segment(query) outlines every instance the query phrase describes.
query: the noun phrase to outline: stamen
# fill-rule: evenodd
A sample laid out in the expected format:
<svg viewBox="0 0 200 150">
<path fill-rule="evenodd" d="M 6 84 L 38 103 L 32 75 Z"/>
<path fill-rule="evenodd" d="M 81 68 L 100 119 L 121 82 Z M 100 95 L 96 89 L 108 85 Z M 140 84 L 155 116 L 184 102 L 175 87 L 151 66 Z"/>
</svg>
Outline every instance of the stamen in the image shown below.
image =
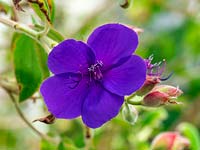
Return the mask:
<svg viewBox="0 0 200 150">
<path fill-rule="evenodd" d="M 169 79 L 173 74 L 175 72 L 171 72 L 168 76 L 164 78 L 160 78 L 161 81 L 165 81 Z"/>
<path fill-rule="evenodd" d="M 149 59 L 148 58 L 149 61 L 147 63 L 147 74 L 151 76 L 161 76 L 162 75 L 164 71 L 166 66 L 166 62 L 164 58 L 163 61 L 161 61 L 157 63 L 151 64 L 151 62 L 153 58 L 151 55 Z"/>
<path fill-rule="evenodd" d="M 90 81 L 92 81 L 92 79 L 98 80 L 102 79 L 103 75 L 102 74 L 101 69 L 103 65 L 102 61 L 97 61 L 97 63 L 93 65 L 91 65 L 88 69 L 89 73 Z"/>
</svg>

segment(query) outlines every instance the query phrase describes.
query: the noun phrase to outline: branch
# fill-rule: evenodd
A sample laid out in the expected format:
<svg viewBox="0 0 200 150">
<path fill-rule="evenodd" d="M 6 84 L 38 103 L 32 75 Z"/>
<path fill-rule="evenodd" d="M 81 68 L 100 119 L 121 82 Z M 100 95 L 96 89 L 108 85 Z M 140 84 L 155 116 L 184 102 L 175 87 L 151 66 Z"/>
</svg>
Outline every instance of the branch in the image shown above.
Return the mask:
<svg viewBox="0 0 200 150">
<path fill-rule="evenodd" d="M 16 30 L 16 31 L 24 33 L 31 37 L 35 39 L 36 37 L 37 39 L 38 33 L 36 31 L 26 26 L 24 26 L 24 25 L 11 20 L 0 17 L 0 22 Z"/>
<path fill-rule="evenodd" d="M 4 23 L 3 24 L 8 26 L 19 32 L 21 32 L 34 39 L 44 48 L 47 53 L 49 53 L 51 48 L 53 48 L 56 44 L 57 46 L 57 42 L 56 42 L 52 39 L 50 39 L 50 38 L 46 36 L 49 30 L 49 24 L 46 23 L 44 28 L 45 29 L 40 32 L 38 32 L 34 30 L 29 27 L 14 21 L 0 17 L 0 23 Z"/>
<path fill-rule="evenodd" d="M 57 144 L 57 141 L 56 141 L 50 137 L 42 133 L 35 128 L 27 119 L 24 115 L 20 108 L 18 103 L 13 94 L 12 93 L 12 89 L 7 88 L 9 87 L 2 86 L 0 83 L 0 85 L 7 93 L 12 101 L 17 112 L 20 117 L 27 125 L 29 127 L 35 132 L 38 136 L 47 141 L 52 142 L 56 144 Z"/>
</svg>

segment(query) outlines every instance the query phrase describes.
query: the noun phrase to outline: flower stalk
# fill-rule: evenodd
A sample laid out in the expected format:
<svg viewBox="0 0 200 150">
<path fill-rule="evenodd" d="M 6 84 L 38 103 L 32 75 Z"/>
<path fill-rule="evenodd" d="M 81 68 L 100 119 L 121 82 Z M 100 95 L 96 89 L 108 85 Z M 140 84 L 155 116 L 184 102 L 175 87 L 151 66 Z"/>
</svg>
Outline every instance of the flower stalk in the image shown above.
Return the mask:
<svg viewBox="0 0 200 150">
<path fill-rule="evenodd" d="M 142 105 L 141 99 L 140 101 L 133 101 L 133 100 L 135 97 L 136 95 L 137 97 L 136 93 L 132 93 L 134 94 L 129 95 L 131 96 L 125 97 L 126 104 L 127 103 L 131 105 Z"/>
<path fill-rule="evenodd" d="M 127 99 L 126 101 L 128 104 L 135 105 L 142 105 L 142 102 L 140 101 L 132 101 L 131 99 Z"/>
</svg>

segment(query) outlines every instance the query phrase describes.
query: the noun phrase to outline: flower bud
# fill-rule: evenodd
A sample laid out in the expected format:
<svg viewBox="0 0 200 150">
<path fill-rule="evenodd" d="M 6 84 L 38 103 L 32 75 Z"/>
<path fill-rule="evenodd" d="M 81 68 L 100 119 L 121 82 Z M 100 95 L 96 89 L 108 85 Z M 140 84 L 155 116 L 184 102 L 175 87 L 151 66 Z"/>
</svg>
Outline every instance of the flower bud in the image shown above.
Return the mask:
<svg viewBox="0 0 200 150">
<path fill-rule="evenodd" d="M 162 133 L 155 137 L 155 138 L 152 143 L 151 148 L 151 150 L 183 150 L 187 148 L 189 148 L 190 143 L 188 139 L 182 136 L 177 132 L 164 132 L 166 133 Z"/>
<path fill-rule="evenodd" d="M 152 92 L 151 92 L 145 96 L 142 102 L 143 105 L 153 107 L 157 107 L 163 105 L 168 101 L 169 101 L 169 96 L 166 94 L 162 92 L 156 91 Z"/>
<path fill-rule="evenodd" d="M 171 104 L 177 104 L 179 103 L 173 100 L 173 99 L 177 98 L 179 96 L 183 93 L 178 87 L 175 87 L 167 85 L 160 85 L 155 87 L 154 87 L 151 92 L 147 94 L 144 98 L 142 104 L 143 102 L 143 105 L 147 106 L 156 107 L 166 104 L 170 103 Z"/>
<path fill-rule="evenodd" d="M 157 84 L 161 82 L 158 76 L 148 76 L 147 74 L 146 80 L 143 85 L 136 93 L 138 96 L 142 96 L 146 94 L 152 90 Z"/>
<path fill-rule="evenodd" d="M 163 92 L 167 94 L 171 97 L 177 97 L 181 95 L 183 93 L 182 90 L 181 90 L 177 87 L 175 87 L 167 85 L 158 85 L 160 86 L 156 86 L 153 90 L 154 91 L 158 91 Z"/>
<path fill-rule="evenodd" d="M 133 105 L 128 105 L 130 104 L 125 103 L 125 105 L 122 110 L 122 116 L 124 120 L 133 125 L 134 124 L 135 124 L 138 118 L 138 112 Z"/>
</svg>

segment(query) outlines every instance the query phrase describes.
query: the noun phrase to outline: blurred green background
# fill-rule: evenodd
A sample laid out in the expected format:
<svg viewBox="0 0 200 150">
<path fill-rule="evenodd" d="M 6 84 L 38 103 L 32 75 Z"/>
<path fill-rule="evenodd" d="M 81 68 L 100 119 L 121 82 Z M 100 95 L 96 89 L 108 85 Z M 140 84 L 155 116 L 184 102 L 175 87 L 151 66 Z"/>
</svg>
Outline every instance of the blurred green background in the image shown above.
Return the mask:
<svg viewBox="0 0 200 150">
<path fill-rule="evenodd" d="M 174 72 L 173 76 L 168 80 L 161 83 L 175 86 L 179 86 L 185 93 L 176 100 L 184 104 L 179 105 L 172 105 L 156 108 L 149 108 L 138 106 L 136 108 L 139 113 L 138 121 L 133 125 L 125 122 L 120 114 L 114 119 L 95 131 L 92 131 L 94 148 L 101 150 L 149 150 L 152 139 L 158 134 L 165 131 L 175 131 L 180 124 L 184 122 L 189 122 L 198 131 L 200 131 L 200 0 L 134 0 L 128 9 L 124 9 L 119 6 L 122 1 L 114 0 L 55 0 L 56 8 L 56 13 L 54 27 L 67 38 L 74 38 L 85 41 L 94 28 L 105 23 L 118 22 L 141 28 L 145 31 L 139 35 L 140 39 L 140 43 L 136 53 L 145 58 L 153 54 L 155 62 L 161 61 L 166 58 L 167 66 L 164 75 L 168 75 L 172 71 Z M 41 141 L 39 137 L 30 129 L 26 125 L 18 116 L 14 107 L 8 96 L 3 89 L 0 88 L 0 150 L 34 150 L 41 149 L 52 150 L 57 149 L 57 147 Z M 84 139 L 84 128 L 80 118 L 72 121 L 68 120 L 57 120 L 55 124 L 51 125 L 47 125 L 37 122 L 33 124 L 39 130 L 52 136 L 61 136 L 64 141 L 64 145 L 71 144 L 80 149 L 84 149 L 85 144 Z M 13 76 L 12 52 L 10 46 L 13 30 L 6 27 L 0 23 L 0 76 Z M 39 99 L 35 102 L 27 101 L 20 104 L 23 111 L 30 121 L 45 116 L 47 112 L 42 99 Z M 26 12 L 19 12 L 19 21 L 27 24 L 31 24 L 31 14 L 33 13 L 29 8 L 25 8 Z M 4 1 L 11 5 L 13 1 Z M 62 150 L 63 144 L 58 147 Z M 194 140 L 194 137 L 189 138 Z M 196 135 L 196 133 L 190 135 Z M 199 148 L 193 150 L 199 150 Z"/>
</svg>

